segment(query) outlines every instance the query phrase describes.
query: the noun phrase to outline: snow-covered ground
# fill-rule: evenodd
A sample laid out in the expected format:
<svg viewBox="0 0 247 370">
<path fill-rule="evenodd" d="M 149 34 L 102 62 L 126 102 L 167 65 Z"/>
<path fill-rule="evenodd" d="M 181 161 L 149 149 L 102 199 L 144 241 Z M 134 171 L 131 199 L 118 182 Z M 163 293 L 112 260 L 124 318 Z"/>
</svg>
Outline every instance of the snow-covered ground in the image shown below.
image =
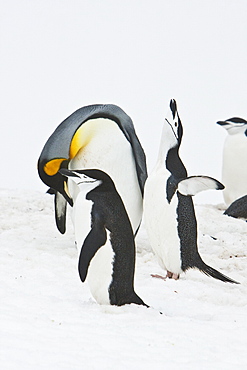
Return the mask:
<svg viewBox="0 0 247 370">
<path fill-rule="evenodd" d="M 77 270 L 77 250 L 75 249 L 72 224 L 68 221 L 68 232 L 64 235 L 60 235 L 54 223 L 53 200 L 50 195 L 36 192 L 7 190 L 1 189 L 0 195 L 0 368 L 4 370 L 35 369 L 63 370 L 118 369 L 231 369 L 238 366 L 242 369 L 247 369 L 247 222 L 227 217 L 222 214 L 223 207 L 210 205 L 197 205 L 196 210 L 199 227 L 199 249 L 204 261 L 242 284 L 233 285 L 214 280 L 196 271 L 190 270 L 177 281 L 171 280 L 164 281 L 152 278 L 150 273 L 165 274 L 157 263 L 148 243 L 143 225 L 137 238 L 137 257 L 135 281 L 135 290 L 146 303 L 153 307 L 149 309 L 134 305 L 119 307 L 99 306 L 92 298 L 86 284 L 81 283 Z"/>
</svg>

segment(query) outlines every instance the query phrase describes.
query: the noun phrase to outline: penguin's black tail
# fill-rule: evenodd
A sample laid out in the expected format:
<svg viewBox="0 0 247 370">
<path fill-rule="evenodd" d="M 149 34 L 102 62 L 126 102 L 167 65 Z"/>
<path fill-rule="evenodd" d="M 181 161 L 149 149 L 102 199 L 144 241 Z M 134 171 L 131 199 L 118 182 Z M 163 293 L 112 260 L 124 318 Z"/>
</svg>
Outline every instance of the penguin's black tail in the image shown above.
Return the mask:
<svg viewBox="0 0 247 370">
<path fill-rule="evenodd" d="M 150 307 L 145 303 L 144 302 L 138 295 L 134 292 L 131 297 L 130 300 L 129 304 L 130 303 L 134 303 L 134 304 L 146 306 L 148 308 Z"/>
<path fill-rule="evenodd" d="M 225 282 L 236 284 L 238 284 L 240 283 L 232 279 L 221 273 L 215 269 L 205 264 L 203 260 L 200 260 L 196 267 L 203 273 L 209 276 L 222 281 Z"/>
</svg>

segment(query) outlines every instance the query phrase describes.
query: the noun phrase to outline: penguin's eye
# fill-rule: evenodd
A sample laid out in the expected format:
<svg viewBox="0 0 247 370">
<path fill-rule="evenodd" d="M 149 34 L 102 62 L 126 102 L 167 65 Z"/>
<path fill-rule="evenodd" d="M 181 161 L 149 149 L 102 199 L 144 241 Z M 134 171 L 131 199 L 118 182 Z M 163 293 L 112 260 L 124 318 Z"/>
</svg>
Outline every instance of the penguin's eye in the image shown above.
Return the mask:
<svg viewBox="0 0 247 370">
<path fill-rule="evenodd" d="M 177 121 L 176 123 L 175 121 L 175 127 L 179 126 L 178 125 Z"/>
</svg>

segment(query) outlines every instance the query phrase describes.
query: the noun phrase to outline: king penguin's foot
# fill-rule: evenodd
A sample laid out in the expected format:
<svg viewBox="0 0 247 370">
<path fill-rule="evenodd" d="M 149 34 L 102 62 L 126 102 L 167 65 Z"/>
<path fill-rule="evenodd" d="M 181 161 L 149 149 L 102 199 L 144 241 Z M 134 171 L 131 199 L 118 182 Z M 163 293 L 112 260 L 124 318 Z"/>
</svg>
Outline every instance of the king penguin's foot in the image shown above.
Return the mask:
<svg viewBox="0 0 247 370">
<path fill-rule="evenodd" d="M 152 277 L 159 279 L 166 280 L 167 278 L 177 280 L 179 279 L 179 274 L 176 274 L 169 271 L 167 271 L 167 275 L 165 277 L 157 274 L 151 274 L 151 278 Z"/>
<path fill-rule="evenodd" d="M 179 278 L 179 274 L 176 274 L 169 271 L 167 271 L 167 273 L 166 277 L 168 277 L 170 279 L 178 280 Z"/>
</svg>

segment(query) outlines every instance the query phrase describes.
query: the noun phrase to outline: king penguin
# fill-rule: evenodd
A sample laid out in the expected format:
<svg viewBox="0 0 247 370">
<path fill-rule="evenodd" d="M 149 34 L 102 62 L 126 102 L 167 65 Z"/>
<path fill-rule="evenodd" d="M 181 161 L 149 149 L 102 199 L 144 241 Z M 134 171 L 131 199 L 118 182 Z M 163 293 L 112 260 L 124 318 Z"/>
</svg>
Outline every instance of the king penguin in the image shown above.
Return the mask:
<svg viewBox="0 0 247 370">
<path fill-rule="evenodd" d="M 197 244 L 197 225 L 192 196 L 203 190 L 210 189 L 222 189 L 225 187 L 216 180 L 212 178 L 204 176 L 195 176 L 187 177 L 187 171 L 179 155 L 179 148 L 181 143 L 183 132 L 182 124 L 177 109 L 176 101 L 172 99 L 170 103 L 169 115 L 165 118 L 158 157 L 156 165 L 153 171 L 146 181 L 144 192 L 144 219 L 145 225 L 151 246 L 158 259 L 159 264 L 167 271 L 167 277 L 177 279 L 181 273 L 191 268 L 196 268 L 207 275 L 226 282 L 235 283 L 234 281 L 211 267 L 205 264 L 199 254 Z"/>
<path fill-rule="evenodd" d="M 59 173 L 63 176 L 69 177 L 75 184 L 78 188 L 79 192 L 76 200 L 74 204 L 76 216 L 76 244 L 81 247 L 78 267 L 81 281 L 83 282 L 87 279 L 92 295 L 99 304 L 108 304 L 120 306 L 133 303 L 147 306 L 135 292 L 133 288 L 135 264 L 135 243 L 132 228 L 128 216 L 121 198 L 118 193 L 112 180 L 105 172 L 96 169 L 76 170 L 61 169 Z"/>
<path fill-rule="evenodd" d="M 225 128 L 228 134 L 225 140 L 223 152 L 222 177 L 222 182 L 224 183 L 225 187 L 223 194 L 226 205 L 229 206 L 231 203 L 247 194 L 247 165 L 246 167 L 247 159 L 247 121 L 241 118 L 234 117 L 224 121 L 219 121 L 216 123 Z"/>
<path fill-rule="evenodd" d="M 143 196 L 144 184 L 147 177 L 146 161 L 145 154 L 136 134 L 132 120 L 120 107 L 110 104 L 97 104 L 80 108 L 67 118 L 59 125 L 48 139 L 42 151 L 38 161 L 38 170 L 41 180 L 51 188 L 47 191 L 55 194 L 55 216 L 58 229 L 62 234 L 66 232 L 66 209 L 67 201 L 72 207 L 79 192 L 73 181 L 64 178 L 59 172 L 60 168 L 76 169 L 97 168 L 107 173 L 113 180 L 126 208 L 134 233 L 138 230 L 142 218 Z M 73 207 L 72 209 L 72 220 L 74 220 Z"/>
</svg>

